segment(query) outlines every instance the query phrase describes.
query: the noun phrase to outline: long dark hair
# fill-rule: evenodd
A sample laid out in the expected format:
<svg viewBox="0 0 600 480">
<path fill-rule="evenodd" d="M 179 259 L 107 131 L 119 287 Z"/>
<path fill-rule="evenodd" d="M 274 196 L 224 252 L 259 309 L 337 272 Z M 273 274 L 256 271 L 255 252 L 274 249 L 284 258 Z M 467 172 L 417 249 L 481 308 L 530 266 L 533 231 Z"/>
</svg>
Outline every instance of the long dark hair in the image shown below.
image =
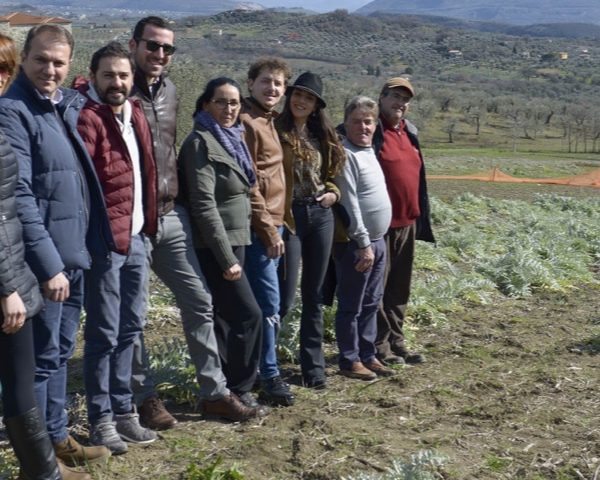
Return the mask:
<svg viewBox="0 0 600 480">
<path fill-rule="evenodd" d="M 209 81 L 206 85 L 204 90 L 202 94 L 197 99 L 194 112 L 192 117 L 195 117 L 197 113 L 203 110 L 204 103 L 208 103 L 213 99 L 214 95 L 216 89 L 224 85 L 231 85 L 237 89 L 240 97 L 240 102 L 242 99 L 242 93 L 240 85 L 234 80 L 228 77 L 219 77 Z"/>
<path fill-rule="evenodd" d="M 330 159 L 330 164 L 328 169 L 331 176 L 335 176 L 340 172 L 345 160 L 345 152 L 338 135 L 332 123 L 327 114 L 317 100 L 314 112 L 309 115 L 306 126 L 308 130 L 319 142 L 322 157 Z M 296 132 L 294 118 L 290 106 L 293 89 L 286 98 L 283 110 L 276 120 L 276 124 L 277 130 L 281 133 L 285 133 L 291 136 L 297 136 Z"/>
</svg>

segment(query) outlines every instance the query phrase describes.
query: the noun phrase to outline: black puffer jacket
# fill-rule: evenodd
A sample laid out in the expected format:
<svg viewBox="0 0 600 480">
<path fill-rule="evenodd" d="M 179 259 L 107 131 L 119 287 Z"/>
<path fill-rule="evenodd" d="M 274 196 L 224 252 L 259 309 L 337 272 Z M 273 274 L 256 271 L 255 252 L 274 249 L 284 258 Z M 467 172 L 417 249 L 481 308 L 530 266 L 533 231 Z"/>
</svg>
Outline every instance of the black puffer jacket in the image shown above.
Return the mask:
<svg viewBox="0 0 600 480">
<path fill-rule="evenodd" d="M 25 249 L 22 236 L 22 227 L 17 215 L 15 195 L 15 187 L 17 182 L 18 172 L 17 160 L 10 146 L 1 132 L 0 135 L 0 297 L 5 297 L 17 291 L 25 304 L 28 318 L 36 314 L 42 308 L 42 299 L 37 280 L 24 260 L 25 254 Z M 2 315 L 0 310 L 0 324 Z"/>
</svg>

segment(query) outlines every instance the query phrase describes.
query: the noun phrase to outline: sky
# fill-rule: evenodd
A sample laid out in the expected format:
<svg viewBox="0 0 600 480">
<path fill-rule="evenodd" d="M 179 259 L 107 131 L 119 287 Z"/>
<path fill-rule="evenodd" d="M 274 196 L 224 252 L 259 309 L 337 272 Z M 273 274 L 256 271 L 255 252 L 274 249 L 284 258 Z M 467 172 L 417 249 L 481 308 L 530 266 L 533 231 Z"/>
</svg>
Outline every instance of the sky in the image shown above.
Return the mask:
<svg viewBox="0 0 600 480">
<path fill-rule="evenodd" d="M 320 12 L 331 11 L 337 9 L 347 9 L 349 12 L 355 10 L 369 3 L 372 0 L 254 0 L 255 2 L 267 7 L 302 7 Z"/>
</svg>

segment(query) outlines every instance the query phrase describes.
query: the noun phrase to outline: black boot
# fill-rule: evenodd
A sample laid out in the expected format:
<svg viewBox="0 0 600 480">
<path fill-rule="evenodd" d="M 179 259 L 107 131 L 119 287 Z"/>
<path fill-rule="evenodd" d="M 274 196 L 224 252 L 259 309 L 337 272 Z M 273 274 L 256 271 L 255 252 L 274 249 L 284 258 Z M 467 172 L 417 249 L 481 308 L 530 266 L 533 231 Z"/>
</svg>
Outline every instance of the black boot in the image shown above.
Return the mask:
<svg viewBox="0 0 600 480">
<path fill-rule="evenodd" d="M 40 413 L 39 408 L 35 407 L 20 416 L 4 419 L 5 426 L 12 446 L 21 468 L 19 479 L 25 480 L 62 480 L 55 456 L 54 449 L 47 432 L 45 422 Z"/>
</svg>

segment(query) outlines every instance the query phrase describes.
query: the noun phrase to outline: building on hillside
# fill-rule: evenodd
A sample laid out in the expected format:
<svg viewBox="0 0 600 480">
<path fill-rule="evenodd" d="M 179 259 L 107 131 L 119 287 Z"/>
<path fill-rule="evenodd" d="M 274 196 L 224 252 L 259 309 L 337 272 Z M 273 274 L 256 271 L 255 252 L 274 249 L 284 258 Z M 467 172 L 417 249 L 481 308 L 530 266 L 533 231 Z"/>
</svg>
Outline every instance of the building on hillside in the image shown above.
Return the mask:
<svg viewBox="0 0 600 480">
<path fill-rule="evenodd" d="M 558 52 L 558 56 L 560 60 L 568 60 L 569 56 L 568 52 L 564 52 Z"/>
<path fill-rule="evenodd" d="M 29 29 L 35 26 L 43 24 L 51 24 L 60 25 L 71 31 L 72 23 L 71 21 L 60 17 L 51 17 L 37 16 L 19 12 L 13 12 L 6 15 L 0 16 L 0 32 L 12 37 L 18 45 L 22 45 Z"/>
</svg>

